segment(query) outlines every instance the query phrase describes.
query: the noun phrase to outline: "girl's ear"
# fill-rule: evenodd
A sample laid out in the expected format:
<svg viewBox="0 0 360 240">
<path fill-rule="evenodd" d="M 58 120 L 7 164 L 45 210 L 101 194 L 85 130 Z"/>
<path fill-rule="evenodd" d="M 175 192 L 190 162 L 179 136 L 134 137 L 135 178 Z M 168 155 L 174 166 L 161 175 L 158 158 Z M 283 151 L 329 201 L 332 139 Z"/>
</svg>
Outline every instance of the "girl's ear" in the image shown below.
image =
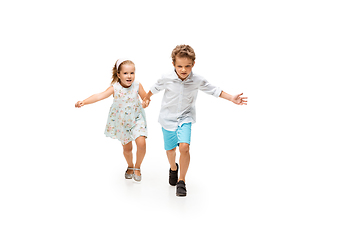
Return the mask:
<svg viewBox="0 0 360 240">
<path fill-rule="evenodd" d="M 117 73 L 117 76 L 120 80 L 120 75 L 121 74 Z"/>
</svg>

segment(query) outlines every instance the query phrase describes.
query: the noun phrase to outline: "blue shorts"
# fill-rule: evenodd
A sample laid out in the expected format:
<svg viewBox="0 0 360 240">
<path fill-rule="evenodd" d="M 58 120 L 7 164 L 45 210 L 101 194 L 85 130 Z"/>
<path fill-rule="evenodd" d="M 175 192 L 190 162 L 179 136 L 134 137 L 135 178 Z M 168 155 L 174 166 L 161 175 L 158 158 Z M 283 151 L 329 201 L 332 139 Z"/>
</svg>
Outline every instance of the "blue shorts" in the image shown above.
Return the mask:
<svg viewBox="0 0 360 240">
<path fill-rule="evenodd" d="M 162 128 L 164 140 L 164 144 L 165 150 L 171 150 L 179 146 L 179 143 L 188 143 L 190 146 L 191 132 L 191 123 L 185 123 L 180 126 L 179 125 L 176 131 L 169 131 Z"/>
</svg>

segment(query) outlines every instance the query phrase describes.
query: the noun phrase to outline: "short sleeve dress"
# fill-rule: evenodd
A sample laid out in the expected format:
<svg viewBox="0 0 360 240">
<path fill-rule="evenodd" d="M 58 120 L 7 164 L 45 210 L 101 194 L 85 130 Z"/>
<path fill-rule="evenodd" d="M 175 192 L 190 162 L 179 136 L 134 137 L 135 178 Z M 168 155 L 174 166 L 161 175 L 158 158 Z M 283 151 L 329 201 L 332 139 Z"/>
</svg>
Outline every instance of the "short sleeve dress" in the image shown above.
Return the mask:
<svg viewBox="0 0 360 240">
<path fill-rule="evenodd" d="M 119 82 L 113 84 L 114 92 L 114 98 L 113 103 L 110 109 L 105 131 L 105 135 L 114 139 L 118 139 L 124 145 L 134 140 L 140 136 L 144 136 L 147 137 L 147 128 L 145 112 L 141 105 L 138 93 L 139 89 L 139 83 L 135 81 L 129 88 L 125 88 L 121 86 Z"/>
</svg>

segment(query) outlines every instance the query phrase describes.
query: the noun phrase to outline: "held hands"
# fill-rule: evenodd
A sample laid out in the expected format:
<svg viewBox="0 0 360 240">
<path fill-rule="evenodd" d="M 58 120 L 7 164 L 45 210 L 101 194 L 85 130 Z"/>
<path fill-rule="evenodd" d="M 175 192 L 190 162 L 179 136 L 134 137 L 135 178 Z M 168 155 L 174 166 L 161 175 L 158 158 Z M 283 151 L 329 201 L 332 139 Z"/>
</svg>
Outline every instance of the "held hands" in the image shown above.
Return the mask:
<svg viewBox="0 0 360 240">
<path fill-rule="evenodd" d="M 75 105 L 76 108 L 80 108 L 80 107 L 84 106 L 84 102 L 82 101 L 78 101 Z"/>
<path fill-rule="evenodd" d="M 147 98 L 144 98 L 143 103 L 142 101 L 142 106 L 144 109 L 148 107 L 150 103 L 151 100 Z"/>
<path fill-rule="evenodd" d="M 238 105 L 247 105 L 247 101 L 248 97 L 240 97 L 244 94 L 242 92 L 241 94 L 233 95 L 231 99 L 232 102 Z"/>
</svg>

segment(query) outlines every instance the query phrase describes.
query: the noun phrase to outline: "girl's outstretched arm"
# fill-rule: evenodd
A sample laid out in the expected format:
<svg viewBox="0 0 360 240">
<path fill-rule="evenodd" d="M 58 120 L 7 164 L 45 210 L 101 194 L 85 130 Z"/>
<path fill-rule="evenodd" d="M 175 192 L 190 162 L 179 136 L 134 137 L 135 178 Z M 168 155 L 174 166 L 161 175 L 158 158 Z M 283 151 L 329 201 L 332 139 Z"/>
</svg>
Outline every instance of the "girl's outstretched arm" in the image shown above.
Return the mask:
<svg viewBox="0 0 360 240">
<path fill-rule="evenodd" d="M 113 85 L 112 87 L 111 85 L 108 89 L 101 93 L 98 93 L 93 95 L 86 99 L 82 101 L 78 101 L 75 105 L 75 107 L 79 108 L 85 105 L 94 103 L 96 102 L 107 98 L 114 93 Z"/>
</svg>

